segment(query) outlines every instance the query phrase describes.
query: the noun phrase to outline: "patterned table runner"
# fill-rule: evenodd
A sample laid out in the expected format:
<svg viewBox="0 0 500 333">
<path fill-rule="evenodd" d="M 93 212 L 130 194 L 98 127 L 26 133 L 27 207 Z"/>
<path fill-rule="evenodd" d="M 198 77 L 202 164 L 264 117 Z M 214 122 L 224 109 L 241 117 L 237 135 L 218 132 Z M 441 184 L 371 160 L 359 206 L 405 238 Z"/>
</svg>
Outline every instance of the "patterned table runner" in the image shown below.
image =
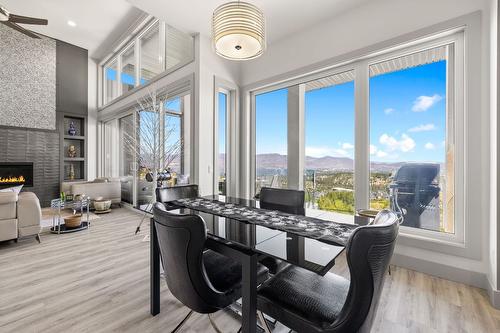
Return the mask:
<svg viewBox="0 0 500 333">
<path fill-rule="evenodd" d="M 288 214 L 286 213 L 251 207 L 202 198 L 186 198 L 172 201 L 174 205 L 207 213 L 241 221 L 262 226 L 311 238 L 335 245 L 340 245 L 345 246 L 349 237 L 358 226 L 353 224 L 345 224 L 327 221 L 315 218 Z"/>
</svg>

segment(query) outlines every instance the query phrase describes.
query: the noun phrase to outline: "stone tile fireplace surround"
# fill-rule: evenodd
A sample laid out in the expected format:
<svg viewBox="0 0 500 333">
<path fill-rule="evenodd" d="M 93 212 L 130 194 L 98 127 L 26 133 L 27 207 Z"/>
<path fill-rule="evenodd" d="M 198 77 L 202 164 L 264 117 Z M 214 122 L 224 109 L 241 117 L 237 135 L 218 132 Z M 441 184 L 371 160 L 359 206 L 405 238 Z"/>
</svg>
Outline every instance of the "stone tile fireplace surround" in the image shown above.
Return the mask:
<svg viewBox="0 0 500 333">
<path fill-rule="evenodd" d="M 3 162 L 29 162 L 33 163 L 33 186 L 24 188 L 27 191 L 34 192 L 40 200 L 42 207 L 46 207 L 50 205 L 50 200 L 59 196 L 60 169 L 59 160 L 59 133 L 56 131 L 48 131 L 22 128 L 0 127 L 0 164 Z"/>
</svg>

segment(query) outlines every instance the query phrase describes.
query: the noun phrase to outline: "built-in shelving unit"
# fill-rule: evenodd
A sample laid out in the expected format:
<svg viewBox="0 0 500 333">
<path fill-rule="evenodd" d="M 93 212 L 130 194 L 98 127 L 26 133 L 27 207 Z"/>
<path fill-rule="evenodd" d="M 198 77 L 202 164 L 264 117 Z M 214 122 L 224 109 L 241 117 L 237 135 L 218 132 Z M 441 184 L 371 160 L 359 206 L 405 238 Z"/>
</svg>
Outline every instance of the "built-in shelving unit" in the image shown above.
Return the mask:
<svg viewBox="0 0 500 333">
<path fill-rule="evenodd" d="M 61 149 L 61 181 L 67 182 L 76 181 L 81 181 L 86 180 L 87 148 L 87 120 L 85 116 L 63 113 L 60 117 L 59 123 L 60 125 Z M 74 132 L 70 131 L 73 124 Z M 70 155 L 70 149 L 72 152 Z"/>
</svg>

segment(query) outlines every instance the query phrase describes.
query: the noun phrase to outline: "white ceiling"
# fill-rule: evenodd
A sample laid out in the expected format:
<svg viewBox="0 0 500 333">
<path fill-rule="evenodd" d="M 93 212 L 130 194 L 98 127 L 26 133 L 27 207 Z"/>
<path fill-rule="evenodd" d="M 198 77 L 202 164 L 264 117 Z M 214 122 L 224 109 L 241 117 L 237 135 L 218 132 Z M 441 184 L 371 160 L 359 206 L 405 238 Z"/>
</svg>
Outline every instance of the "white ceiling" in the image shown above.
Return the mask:
<svg viewBox="0 0 500 333">
<path fill-rule="evenodd" d="M 142 12 L 124 0 L 0 0 L 0 4 L 12 13 L 25 16 L 30 16 L 48 19 L 48 26 L 36 26 L 24 25 L 22 26 L 39 33 L 76 45 L 89 50 L 89 55 L 96 58 L 102 56 L 100 50 L 108 44 L 111 37 L 117 38 L 140 16 Z M 70 27 L 67 23 L 68 19 L 74 21 L 78 26 Z"/>
<path fill-rule="evenodd" d="M 244 0 L 257 6 L 263 11 L 266 18 L 267 34 L 267 42 L 271 43 L 293 33 L 301 30 L 356 7 L 371 0 Z M 127 0 L 128 2 L 150 14 L 165 21 L 172 26 L 191 33 L 198 32 L 208 36 L 211 34 L 211 19 L 214 8 L 230 0 Z"/>
</svg>

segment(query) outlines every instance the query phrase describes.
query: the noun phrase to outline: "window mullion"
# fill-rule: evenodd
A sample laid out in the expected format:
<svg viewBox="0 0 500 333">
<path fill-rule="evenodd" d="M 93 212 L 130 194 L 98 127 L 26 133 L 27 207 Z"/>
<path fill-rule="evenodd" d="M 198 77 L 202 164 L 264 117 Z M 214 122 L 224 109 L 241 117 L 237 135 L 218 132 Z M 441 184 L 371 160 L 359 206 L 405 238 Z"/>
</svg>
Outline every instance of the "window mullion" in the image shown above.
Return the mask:
<svg viewBox="0 0 500 333">
<path fill-rule="evenodd" d="M 369 208 L 369 184 L 370 162 L 369 153 L 370 155 L 369 138 L 369 70 L 367 61 L 360 61 L 355 68 L 355 145 L 354 174 L 355 210 Z"/>
</svg>

